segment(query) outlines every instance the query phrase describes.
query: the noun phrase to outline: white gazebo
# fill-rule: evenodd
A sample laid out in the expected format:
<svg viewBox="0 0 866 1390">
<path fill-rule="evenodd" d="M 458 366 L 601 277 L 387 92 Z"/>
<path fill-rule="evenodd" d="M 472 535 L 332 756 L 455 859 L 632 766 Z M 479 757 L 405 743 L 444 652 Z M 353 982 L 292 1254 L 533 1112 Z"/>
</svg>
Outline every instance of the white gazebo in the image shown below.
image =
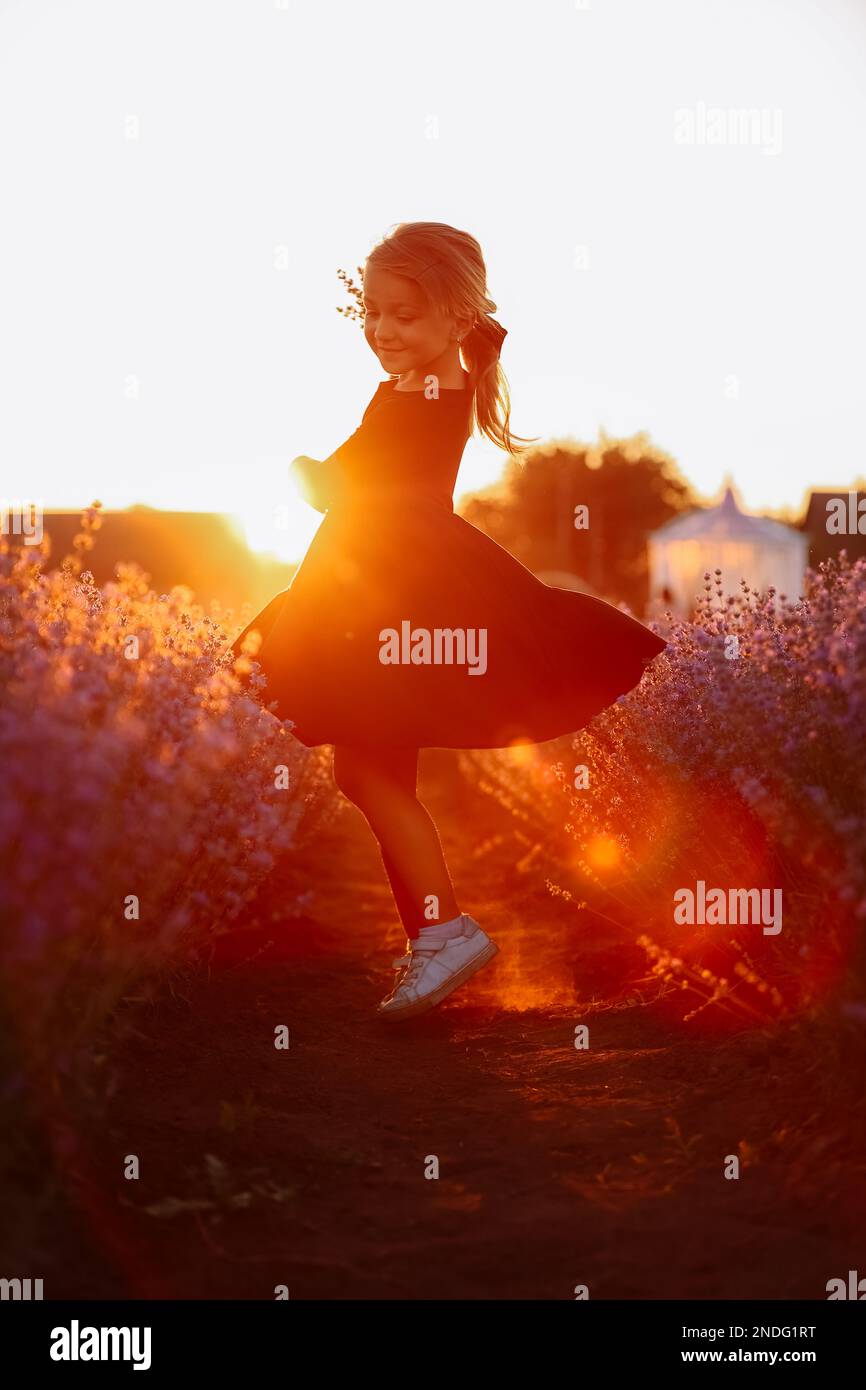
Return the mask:
<svg viewBox="0 0 866 1390">
<path fill-rule="evenodd" d="M 808 536 L 780 522 L 741 512 L 730 484 L 720 504 L 713 507 L 697 509 L 671 520 L 648 536 L 649 547 L 651 608 L 669 608 L 684 615 L 691 612 L 698 597 L 704 594 L 704 574 L 720 568 L 724 593 L 740 594 L 740 581 L 744 578 L 751 589 L 764 592 L 772 585 L 778 594 L 795 600 L 801 592 L 808 555 Z"/>
</svg>

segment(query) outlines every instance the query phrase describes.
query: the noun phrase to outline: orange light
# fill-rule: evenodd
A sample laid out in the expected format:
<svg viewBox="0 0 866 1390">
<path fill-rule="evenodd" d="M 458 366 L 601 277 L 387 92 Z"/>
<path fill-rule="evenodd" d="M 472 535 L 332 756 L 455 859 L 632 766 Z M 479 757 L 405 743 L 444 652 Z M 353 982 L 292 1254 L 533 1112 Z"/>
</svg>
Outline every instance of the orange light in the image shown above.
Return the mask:
<svg viewBox="0 0 866 1390">
<path fill-rule="evenodd" d="M 615 840 L 607 836 L 595 836 L 587 848 L 587 858 L 593 868 L 601 871 L 614 869 L 619 863 L 621 858 L 621 848 Z"/>
<path fill-rule="evenodd" d="M 512 756 L 511 760 L 516 766 L 523 767 L 532 765 L 536 758 L 534 750 L 535 746 L 530 740 L 524 737 L 519 737 L 512 740 L 507 746 Z"/>
</svg>

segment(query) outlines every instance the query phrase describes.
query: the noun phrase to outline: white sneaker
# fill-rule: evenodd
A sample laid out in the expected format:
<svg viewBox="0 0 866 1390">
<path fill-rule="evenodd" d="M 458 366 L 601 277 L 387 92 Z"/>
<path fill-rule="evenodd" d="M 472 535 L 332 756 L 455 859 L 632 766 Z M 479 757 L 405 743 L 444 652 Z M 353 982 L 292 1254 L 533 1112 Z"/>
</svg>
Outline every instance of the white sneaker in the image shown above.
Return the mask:
<svg viewBox="0 0 866 1390">
<path fill-rule="evenodd" d="M 464 913 L 464 928 L 462 934 L 438 945 L 407 940 L 407 954 L 392 963 L 398 975 L 392 991 L 378 1006 L 378 1016 L 394 1019 L 417 1015 L 431 1008 L 464 983 L 498 953 L 499 948 L 470 916 Z"/>
</svg>

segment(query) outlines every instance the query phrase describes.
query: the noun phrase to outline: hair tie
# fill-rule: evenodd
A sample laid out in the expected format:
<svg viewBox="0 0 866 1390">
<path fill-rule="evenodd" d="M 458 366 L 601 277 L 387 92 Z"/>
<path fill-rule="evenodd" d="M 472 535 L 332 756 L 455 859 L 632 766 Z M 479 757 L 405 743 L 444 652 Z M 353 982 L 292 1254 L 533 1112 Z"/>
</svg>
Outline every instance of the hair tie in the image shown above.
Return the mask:
<svg viewBox="0 0 866 1390">
<path fill-rule="evenodd" d="M 502 343 L 508 331 L 495 319 L 488 314 L 482 319 L 475 322 L 468 336 L 475 334 L 480 334 L 493 342 L 497 358 L 500 354 Z"/>
</svg>

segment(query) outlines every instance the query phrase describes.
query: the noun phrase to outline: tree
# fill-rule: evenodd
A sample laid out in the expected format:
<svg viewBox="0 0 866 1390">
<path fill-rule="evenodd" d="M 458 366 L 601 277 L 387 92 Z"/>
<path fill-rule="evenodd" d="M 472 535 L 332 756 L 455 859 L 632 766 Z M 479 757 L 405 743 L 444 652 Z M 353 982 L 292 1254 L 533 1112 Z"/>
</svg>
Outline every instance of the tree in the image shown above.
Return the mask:
<svg viewBox="0 0 866 1390">
<path fill-rule="evenodd" d="M 460 510 L 465 519 L 496 540 L 533 571 L 565 570 L 580 576 L 597 594 L 614 602 L 625 601 L 634 612 L 643 614 L 649 598 L 647 534 L 681 511 L 697 504 L 672 457 L 652 445 L 644 431 L 626 439 L 613 439 L 601 432 L 597 445 L 554 442 L 525 452 L 520 460 L 508 459 L 500 484 L 470 498 Z"/>
</svg>

